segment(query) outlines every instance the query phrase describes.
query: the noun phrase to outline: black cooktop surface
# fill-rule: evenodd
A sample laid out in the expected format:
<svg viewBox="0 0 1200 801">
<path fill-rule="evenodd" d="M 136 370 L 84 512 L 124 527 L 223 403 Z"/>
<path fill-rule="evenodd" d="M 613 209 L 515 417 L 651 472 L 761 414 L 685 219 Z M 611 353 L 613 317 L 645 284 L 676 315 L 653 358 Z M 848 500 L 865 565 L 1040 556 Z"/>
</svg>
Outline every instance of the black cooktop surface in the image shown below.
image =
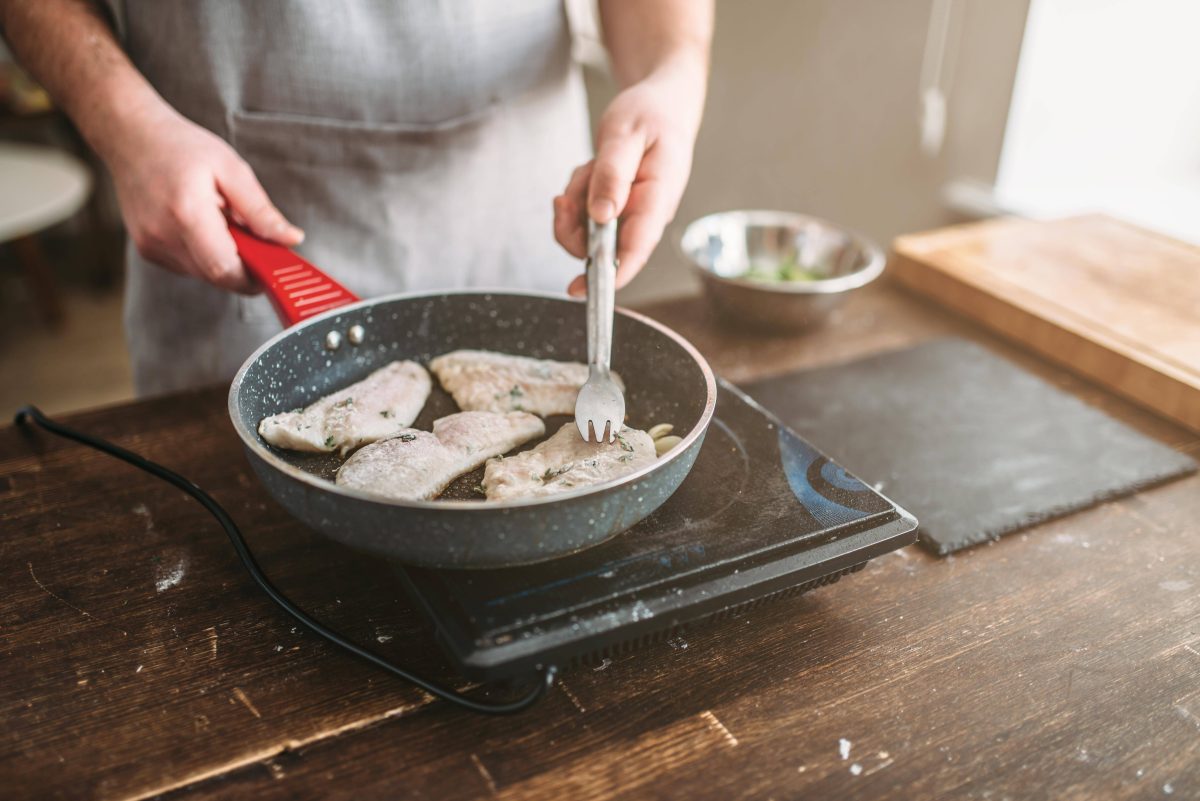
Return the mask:
<svg viewBox="0 0 1200 801">
<path fill-rule="evenodd" d="M 716 413 L 692 472 L 679 489 L 658 511 L 629 531 L 584 552 L 534 565 L 482 571 L 399 568 L 405 583 L 434 628 L 437 639 L 465 676 L 489 680 L 528 672 L 540 664 L 567 665 L 578 659 L 598 658 L 612 648 L 666 636 L 685 623 L 704 619 L 769 595 L 815 586 L 861 566 L 869 559 L 915 541 L 916 520 L 811 446 L 733 386 L 721 381 Z"/>
</svg>

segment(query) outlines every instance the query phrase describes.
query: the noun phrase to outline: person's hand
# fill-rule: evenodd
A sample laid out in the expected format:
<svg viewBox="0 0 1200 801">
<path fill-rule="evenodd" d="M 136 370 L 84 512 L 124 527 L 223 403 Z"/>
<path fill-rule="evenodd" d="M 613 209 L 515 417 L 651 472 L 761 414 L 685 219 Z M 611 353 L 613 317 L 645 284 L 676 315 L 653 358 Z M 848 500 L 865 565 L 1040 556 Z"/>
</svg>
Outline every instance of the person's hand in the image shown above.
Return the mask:
<svg viewBox="0 0 1200 801">
<path fill-rule="evenodd" d="M 290 247 L 302 241 L 304 233 L 285 219 L 281 212 L 273 205 L 248 164 L 222 139 L 182 117 L 163 103 L 129 116 L 103 155 L 114 178 L 122 215 L 134 246 L 143 257 L 176 273 L 197 277 L 220 287 L 249 295 L 260 291 L 241 263 L 227 225 L 227 212 L 261 237 Z"/>
<path fill-rule="evenodd" d="M 587 256 L 587 216 L 602 224 L 619 217 L 617 288 L 623 287 L 641 270 L 675 214 L 690 173 L 696 126 L 691 110 L 683 107 L 670 79 L 651 77 L 624 90 L 614 99 L 601 118 L 597 138 L 595 159 L 575 169 L 563 193 L 554 199 L 554 232 L 556 240 L 571 254 L 581 259 Z M 584 276 L 579 276 L 571 283 L 568 292 L 579 297 L 587 292 Z"/>
</svg>

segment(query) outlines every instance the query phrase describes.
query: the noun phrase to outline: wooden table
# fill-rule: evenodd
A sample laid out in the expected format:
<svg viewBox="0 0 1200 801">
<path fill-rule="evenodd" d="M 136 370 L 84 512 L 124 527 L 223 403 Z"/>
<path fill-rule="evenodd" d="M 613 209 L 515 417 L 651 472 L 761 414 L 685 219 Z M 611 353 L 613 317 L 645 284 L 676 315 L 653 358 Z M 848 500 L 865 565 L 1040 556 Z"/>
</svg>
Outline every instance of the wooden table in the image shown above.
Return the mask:
<svg viewBox="0 0 1200 801">
<path fill-rule="evenodd" d="M 940 561 L 913 547 L 877 560 L 839 584 L 622 657 L 602 669 L 569 672 L 541 704 L 519 718 L 485 719 L 446 706 L 303 634 L 257 590 L 206 513 L 181 493 L 96 453 L 42 435 L 32 439 L 11 428 L 0 431 L 0 564 L 5 592 L 0 604 L 0 785 L 6 798 L 445 798 L 1047 798 L 1198 798 L 1200 787 L 1200 477 L 1187 478 Z M 224 390 L 216 389 L 75 415 L 73 422 L 173 466 L 211 490 L 239 521 L 268 572 L 304 606 L 373 647 L 443 681 L 455 681 L 381 561 L 329 544 L 292 521 L 257 488 L 224 413 Z M 694 340 L 723 374 L 740 381 L 953 333 L 990 341 L 964 323 L 886 285 L 854 298 L 834 326 L 808 337 L 761 340 L 716 333 L 698 301 L 677 302 L 649 310 Z M 1198 455 L 1200 439 L 1062 373 L 998 345 L 1005 354 L 1151 435 Z"/>
</svg>

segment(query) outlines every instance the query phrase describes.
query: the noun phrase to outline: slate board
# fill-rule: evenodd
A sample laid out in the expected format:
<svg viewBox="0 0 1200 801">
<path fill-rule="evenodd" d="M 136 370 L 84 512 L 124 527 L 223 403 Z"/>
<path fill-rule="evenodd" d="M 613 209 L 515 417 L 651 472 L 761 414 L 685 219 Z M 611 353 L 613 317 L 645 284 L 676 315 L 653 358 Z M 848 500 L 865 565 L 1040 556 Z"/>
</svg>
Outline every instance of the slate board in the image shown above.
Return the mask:
<svg viewBox="0 0 1200 801">
<path fill-rule="evenodd" d="M 800 372 L 747 385 L 747 392 L 821 450 L 917 516 L 922 543 L 940 556 L 1197 470 L 1194 460 L 1144 435 L 1036 377 L 982 346 L 959 339 L 942 339 L 844 364 Z"/>
</svg>

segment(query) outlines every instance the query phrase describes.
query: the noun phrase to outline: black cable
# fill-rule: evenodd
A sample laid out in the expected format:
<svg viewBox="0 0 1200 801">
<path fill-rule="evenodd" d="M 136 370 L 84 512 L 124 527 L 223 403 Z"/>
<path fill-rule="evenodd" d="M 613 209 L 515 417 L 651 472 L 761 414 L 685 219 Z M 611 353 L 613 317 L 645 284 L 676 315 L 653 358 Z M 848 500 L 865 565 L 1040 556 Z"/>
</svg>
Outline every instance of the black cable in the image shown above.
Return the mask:
<svg viewBox="0 0 1200 801">
<path fill-rule="evenodd" d="M 294 604 L 273 585 L 260 568 L 237 526 L 224 509 L 207 493 L 194 483 L 179 474 L 105 440 L 76 430 L 50 419 L 33 405 L 22 407 L 13 418 L 18 426 L 27 427 L 34 423 L 53 434 L 72 440 L 122 460 L 175 486 L 192 496 L 213 515 L 224 529 L 246 569 L 257 583 L 279 606 L 314 633 L 353 654 L 439 698 L 474 712 L 495 715 L 513 714 L 527 709 L 540 699 L 552 684 L 557 673 L 557 666 L 551 665 L 543 669 L 534 688 L 525 696 L 510 702 L 494 704 L 478 701 L 455 690 L 443 687 L 412 674 L 357 645 L 313 618 Z"/>
</svg>

